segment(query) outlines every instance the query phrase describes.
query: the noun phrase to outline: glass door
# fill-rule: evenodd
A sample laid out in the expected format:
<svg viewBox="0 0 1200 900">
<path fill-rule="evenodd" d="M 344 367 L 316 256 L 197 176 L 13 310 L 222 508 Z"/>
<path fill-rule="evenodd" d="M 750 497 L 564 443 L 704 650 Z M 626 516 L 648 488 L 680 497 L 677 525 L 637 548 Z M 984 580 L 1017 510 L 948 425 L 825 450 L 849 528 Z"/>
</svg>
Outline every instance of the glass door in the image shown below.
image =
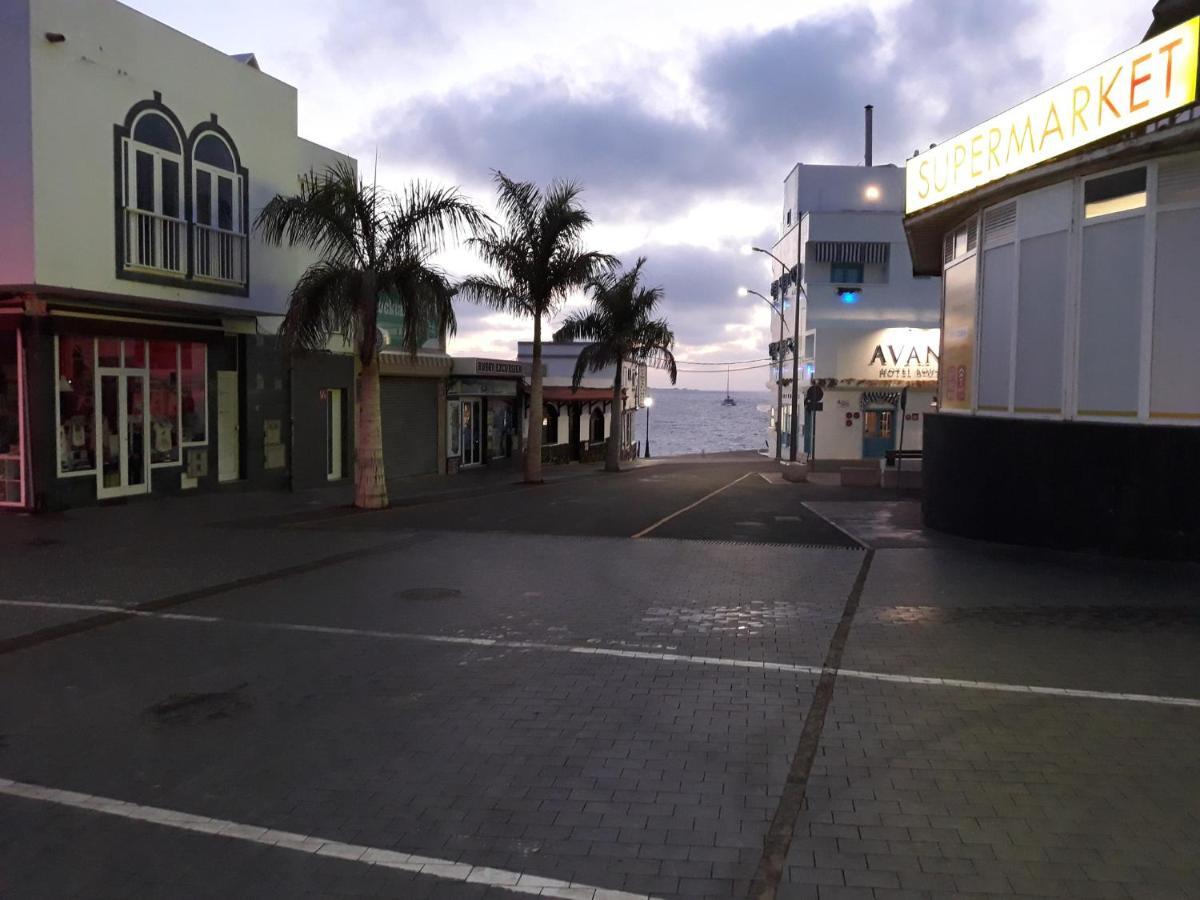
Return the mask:
<svg viewBox="0 0 1200 900">
<path fill-rule="evenodd" d="M 102 341 L 99 356 L 101 364 L 96 381 L 96 430 L 100 463 L 97 469 L 97 496 L 102 499 L 148 492 L 148 430 L 147 413 L 148 373 L 146 369 L 145 343 L 141 341 L 125 341 L 122 349 L 116 341 Z"/>
<path fill-rule="evenodd" d="M 482 432 L 483 424 L 481 410 L 481 400 L 477 399 L 461 400 L 462 422 L 462 456 L 461 466 L 479 465 L 482 461 Z"/>
</svg>

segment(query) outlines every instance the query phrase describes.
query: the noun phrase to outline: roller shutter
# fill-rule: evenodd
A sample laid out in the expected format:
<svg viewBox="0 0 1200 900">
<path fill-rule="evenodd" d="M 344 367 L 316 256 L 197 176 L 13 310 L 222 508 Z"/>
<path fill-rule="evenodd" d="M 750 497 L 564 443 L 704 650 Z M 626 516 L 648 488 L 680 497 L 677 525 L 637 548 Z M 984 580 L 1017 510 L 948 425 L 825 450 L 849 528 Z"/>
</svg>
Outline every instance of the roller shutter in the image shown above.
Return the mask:
<svg viewBox="0 0 1200 900">
<path fill-rule="evenodd" d="M 386 478 L 392 478 L 437 472 L 438 419 L 437 410 L 437 380 L 383 376 L 381 380 L 381 409 L 383 448 Z"/>
</svg>

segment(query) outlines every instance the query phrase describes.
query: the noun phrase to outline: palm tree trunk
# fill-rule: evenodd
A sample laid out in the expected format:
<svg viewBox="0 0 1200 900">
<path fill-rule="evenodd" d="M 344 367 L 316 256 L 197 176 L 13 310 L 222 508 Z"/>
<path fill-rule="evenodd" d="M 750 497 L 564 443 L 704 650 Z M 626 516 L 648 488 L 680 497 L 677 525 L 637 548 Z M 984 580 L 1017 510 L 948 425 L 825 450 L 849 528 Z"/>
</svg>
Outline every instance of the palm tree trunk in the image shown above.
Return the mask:
<svg viewBox="0 0 1200 900">
<path fill-rule="evenodd" d="M 623 370 L 623 360 L 618 356 L 614 381 L 612 407 L 610 415 L 610 432 L 606 452 L 605 472 L 620 472 L 621 437 L 623 414 L 622 380 Z"/>
<path fill-rule="evenodd" d="M 355 506 L 364 509 L 379 509 L 388 506 L 388 500 L 384 468 L 381 426 L 380 381 L 378 354 L 372 353 L 369 361 L 360 372 L 356 423 L 355 472 Z"/>
<path fill-rule="evenodd" d="M 530 383 L 530 401 L 525 459 L 525 484 L 542 484 L 542 466 L 541 462 L 542 444 L 542 421 L 544 414 L 543 394 L 541 320 L 539 315 L 534 316 L 534 336 L 532 352 L 532 367 Z"/>
</svg>

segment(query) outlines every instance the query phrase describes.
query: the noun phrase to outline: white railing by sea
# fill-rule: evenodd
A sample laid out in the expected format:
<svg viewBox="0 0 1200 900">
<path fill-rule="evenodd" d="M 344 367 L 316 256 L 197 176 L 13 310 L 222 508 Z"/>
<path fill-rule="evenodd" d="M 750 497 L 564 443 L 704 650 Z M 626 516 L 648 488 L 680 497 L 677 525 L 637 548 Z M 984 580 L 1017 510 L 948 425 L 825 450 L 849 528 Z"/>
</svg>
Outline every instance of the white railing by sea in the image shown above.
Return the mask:
<svg viewBox="0 0 1200 900">
<path fill-rule="evenodd" d="M 246 284 L 246 235 L 200 224 L 194 224 L 194 270 L 196 276 L 218 281 L 242 285 Z"/>
<path fill-rule="evenodd" d="M 176 274 L 184 273 L 186 266 L 186 221 L 150 212 L 127 208 L 125 222 L 125 266 Z"/>
</svg>

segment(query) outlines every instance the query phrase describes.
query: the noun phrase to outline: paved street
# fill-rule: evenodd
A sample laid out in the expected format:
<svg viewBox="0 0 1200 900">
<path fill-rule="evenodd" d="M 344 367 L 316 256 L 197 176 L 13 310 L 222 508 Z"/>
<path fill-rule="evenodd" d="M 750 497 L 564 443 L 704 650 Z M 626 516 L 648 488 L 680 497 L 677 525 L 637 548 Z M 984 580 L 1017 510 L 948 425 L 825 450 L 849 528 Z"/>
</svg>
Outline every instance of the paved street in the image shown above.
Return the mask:
<svg viewBox="0 0 1200 900">
<path fill-rule="evenodd" d="M 1053 554 L 960 541 L 922 532 L 911 495 L 783 483 L 771 463 L 752 456 L 644 466 L 615 477 L 576 467 L 539 488 L 518 487 L 503 477 L 404 488 L 391 511 L 351 513 L 330 496 L 230 494 L 0 520 L 0 897 L 33 897 L 633 897 L 928 898 L 957 896 L 1200 897 L 1200 566 Z"/>
</svg>

